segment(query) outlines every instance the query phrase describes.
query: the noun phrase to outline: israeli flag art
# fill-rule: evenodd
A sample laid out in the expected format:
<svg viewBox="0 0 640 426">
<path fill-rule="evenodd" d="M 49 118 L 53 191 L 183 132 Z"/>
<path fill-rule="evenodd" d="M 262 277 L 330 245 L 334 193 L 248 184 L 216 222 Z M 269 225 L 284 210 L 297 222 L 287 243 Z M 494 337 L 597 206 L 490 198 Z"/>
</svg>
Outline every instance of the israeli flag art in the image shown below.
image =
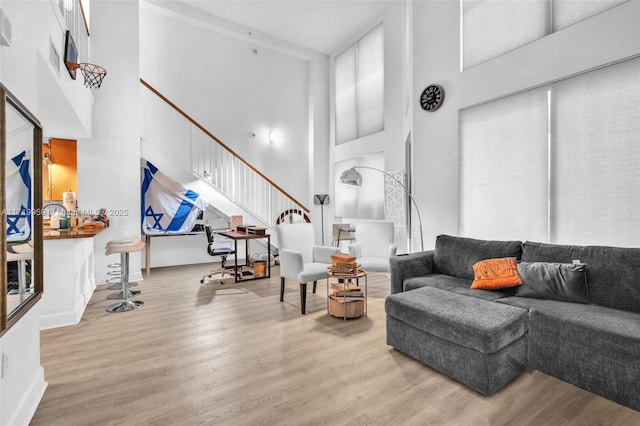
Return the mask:
<svg viewBox="0 0 640 426">
<path fill-rule="evenodd" d="M 7 241 L 21 241 L 30 239 L 31 227 L 31 193 L 32 189 L 30 171 L 30 157 L 27 151 L 23 151 L 6 162 L 6 170 L 6 231 Z"/>
<path fill-rule="evenodd" d="M 142 227 L 145 234 L 183 233 L 191 231 L 195 225 L 199 213 L 208 207 L 208 203 L 195 192 L 186 188 L 172 180 L 162 173 L 151 162 L 141 158 L 142 176 Z"/>
</svg>

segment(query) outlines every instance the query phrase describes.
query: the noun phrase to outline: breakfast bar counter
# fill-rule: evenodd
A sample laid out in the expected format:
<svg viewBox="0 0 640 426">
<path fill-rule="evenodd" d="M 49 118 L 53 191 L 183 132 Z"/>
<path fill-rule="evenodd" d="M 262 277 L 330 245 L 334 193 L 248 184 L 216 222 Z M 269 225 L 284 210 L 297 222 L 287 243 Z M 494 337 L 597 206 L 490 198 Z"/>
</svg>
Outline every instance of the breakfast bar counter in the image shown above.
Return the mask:
<svg viewBox="0 0 640 426">
<path fill-rule="evenodd" d="M 86 227 L 53 230 L 47 227 L 43 230 L 44 248 L 44 269 L 43 273 L 44 290 L 42 299 L 40 303 L 40 329 L 46 329 L 77 324 L 80 320 L 88 303 L 91 298 L 96 287 L 94 268 L 94 236 L 110 228 Z"/>
<path fill-rule="evenodd" d="M 99 228 L 93 227 L 89 228 L 77 227 L 79 228 L 59 229 L 55 229 L 45 228 L 43 231 L 43 239 L 46 240 L 64 239 L 77 238 L 91 238 L 95 236 L 101 232 L 105 230 L 105 228 Z"/>
</svg>

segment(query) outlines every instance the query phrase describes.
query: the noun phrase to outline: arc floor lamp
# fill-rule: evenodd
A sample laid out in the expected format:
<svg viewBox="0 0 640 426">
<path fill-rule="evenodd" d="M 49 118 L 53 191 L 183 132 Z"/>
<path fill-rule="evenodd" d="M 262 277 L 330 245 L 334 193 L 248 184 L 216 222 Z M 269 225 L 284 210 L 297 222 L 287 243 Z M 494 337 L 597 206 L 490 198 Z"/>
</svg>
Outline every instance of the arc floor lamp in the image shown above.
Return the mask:
<svg viewBox="0 0 640 426">
<path fill-rule="evenodd" d="M 354 166 L 343 172 L 340 177 L 340 183 L 360 187 L 362 184 L 362 175 L 355 169 L 370 169 L 381 173 L 389 177 L 399 184 L 403 189 L 415 206 L 418 217 L 420 234 L 421 250 L 424 251 L 423 236 L 421 216 L 418 206 L 413 196 L 404 184 L 394 176 L 380 169 L 367 166 Z"/>
</svg>

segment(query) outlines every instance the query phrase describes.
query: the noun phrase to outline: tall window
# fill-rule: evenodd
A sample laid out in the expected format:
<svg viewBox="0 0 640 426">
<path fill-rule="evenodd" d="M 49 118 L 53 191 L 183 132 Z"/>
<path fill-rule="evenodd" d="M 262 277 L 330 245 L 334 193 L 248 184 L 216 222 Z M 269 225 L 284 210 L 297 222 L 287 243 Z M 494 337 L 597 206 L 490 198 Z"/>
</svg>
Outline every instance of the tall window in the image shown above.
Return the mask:
<svg viewBox="0 0 640 426">
<path fill-rule="evenodd" d="M 552 83 L 547 86 L 514 95 L 461 111 L 460 119 L 460 231 L 462 235 L 480 238 L 511 239 L 525 239 L 564 244 L 595 244 L 629 246 L 640 246 L 640 83 L 640 57 Z"/>
<path fill-rule="evenodd" d="M 587 1 L 565 0 L 530 0 L 510 1 L 488 0 L 461 0 L 462 54 L 462 68 L 466 69 L 526 44 L 618 5 L 629 0 L 591 0 Z"/>
<path fill-rule="evenodd" d="M 335 112 L 336 144 L 342 143 L 375 133 L 384 129 L 384 65 L 383 42 L 383 27 L 381 23 L 355 43 L 335 57 Z"/>
<path fill-rule="evenodd" d="M 488 239 L 513 239 L 526 238 L 539 241 L 547 241 L 547 175 L 548 91 L 546 87 L 537 89 L 491 102 L 463 111 L 460 117 L 460 224 L 462 235 Z"/>
<path fill-rule="evenodd" d="M 552 85 L 551 97 L 550 208 L 550 241 L 573 242 L 579 244 L 604 243 L 614 245 L 640 245 L 640 58 L 561 81 Z"/>
<path fill-rule="evenodd" d="M 362 186 L 358 187 L 342 184 L 338 180 L 343 172 L 354 166 L 365 166 L 384 170 L 384 153 L 377 153 L 335 163 L 335 194 L 334 213 L 336 217 L 381 220 L 385 220 L 385 202 L 384 191 L 380 191 L 384 186 L 384 174 L 368 169 L 357 169 L 362 176 Z"/>
</svg>

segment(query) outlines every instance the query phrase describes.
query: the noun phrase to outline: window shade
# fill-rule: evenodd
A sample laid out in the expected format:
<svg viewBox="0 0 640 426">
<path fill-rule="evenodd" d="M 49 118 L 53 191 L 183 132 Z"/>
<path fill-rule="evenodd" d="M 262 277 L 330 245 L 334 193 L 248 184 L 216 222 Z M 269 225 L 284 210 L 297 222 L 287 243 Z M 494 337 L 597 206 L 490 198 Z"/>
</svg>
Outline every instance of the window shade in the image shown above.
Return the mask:
<svg viewBox="0 0 640 426">
<path fill-rule="evenodd" d="M 336 143 L 338 144 L 369 135 L 384 129 L 384 65 L 383 26 L 380 24 L 343 52 L 336 56 L 334 65 L 335 81 L 335 107 Z"/>
<path fill-rule="evenodd" d="M 547 241 L 548 193 L 547 177 L 548 151 L 548 89 L 544 87 L 515 95 L 461 111 L 460 123 L 460 231 L 462 236 L 491 239 L 524 239 Z"/>
<path fill-rule="evenodd" d="M 587 1 L 565 0 L 552 0 L 552 31 L 557 31 L 587 18 L 593 16 L 629 0 L 591 0 Z"/>
<path fill-rule="evenodd" d="M 463 69 L 467 69 L 473 66 L 545 36 L 549 33 L 549 22 L 550 6 L 548 0 L 508 1 L 484 0 L 462 0 L 463 54 Z"/>
<path fill-rule="evenodd" d="M 550 241 L 556 243 L 615 245 L 637 247 L 640 243 L 640 58 L 627 61 L 552 84 L 551 107 L 552 134 L 551 139 L 551 203 L 550 207 L 551 229 Z"/>
<path fill-rule="evenodd" d="M 357 112 L 356 69 L 356 46 L 354 45 L 347 49 L 335 58 L 335 89 L 336 139 L 337 143 L 348 141 L 356 138 L 358 133 Z"/>
<path fill-rule="evenodd" d="M 383 130 L 384 124 L 383 116 L 384 86 L 383 38 L 383 25 L 379 25 L 362 38 L 358 43 L 358 68 L 357 99 L 358 121 L 358 136 L 362 137 Z"/>
<path fill-rule="evenodd" d="M 462 0 L 462 47 L 463 69 L 467 69 L 478 64 L 569 26 L 580 21 L 630 0 L 513 0 Z"/>
</svg>

